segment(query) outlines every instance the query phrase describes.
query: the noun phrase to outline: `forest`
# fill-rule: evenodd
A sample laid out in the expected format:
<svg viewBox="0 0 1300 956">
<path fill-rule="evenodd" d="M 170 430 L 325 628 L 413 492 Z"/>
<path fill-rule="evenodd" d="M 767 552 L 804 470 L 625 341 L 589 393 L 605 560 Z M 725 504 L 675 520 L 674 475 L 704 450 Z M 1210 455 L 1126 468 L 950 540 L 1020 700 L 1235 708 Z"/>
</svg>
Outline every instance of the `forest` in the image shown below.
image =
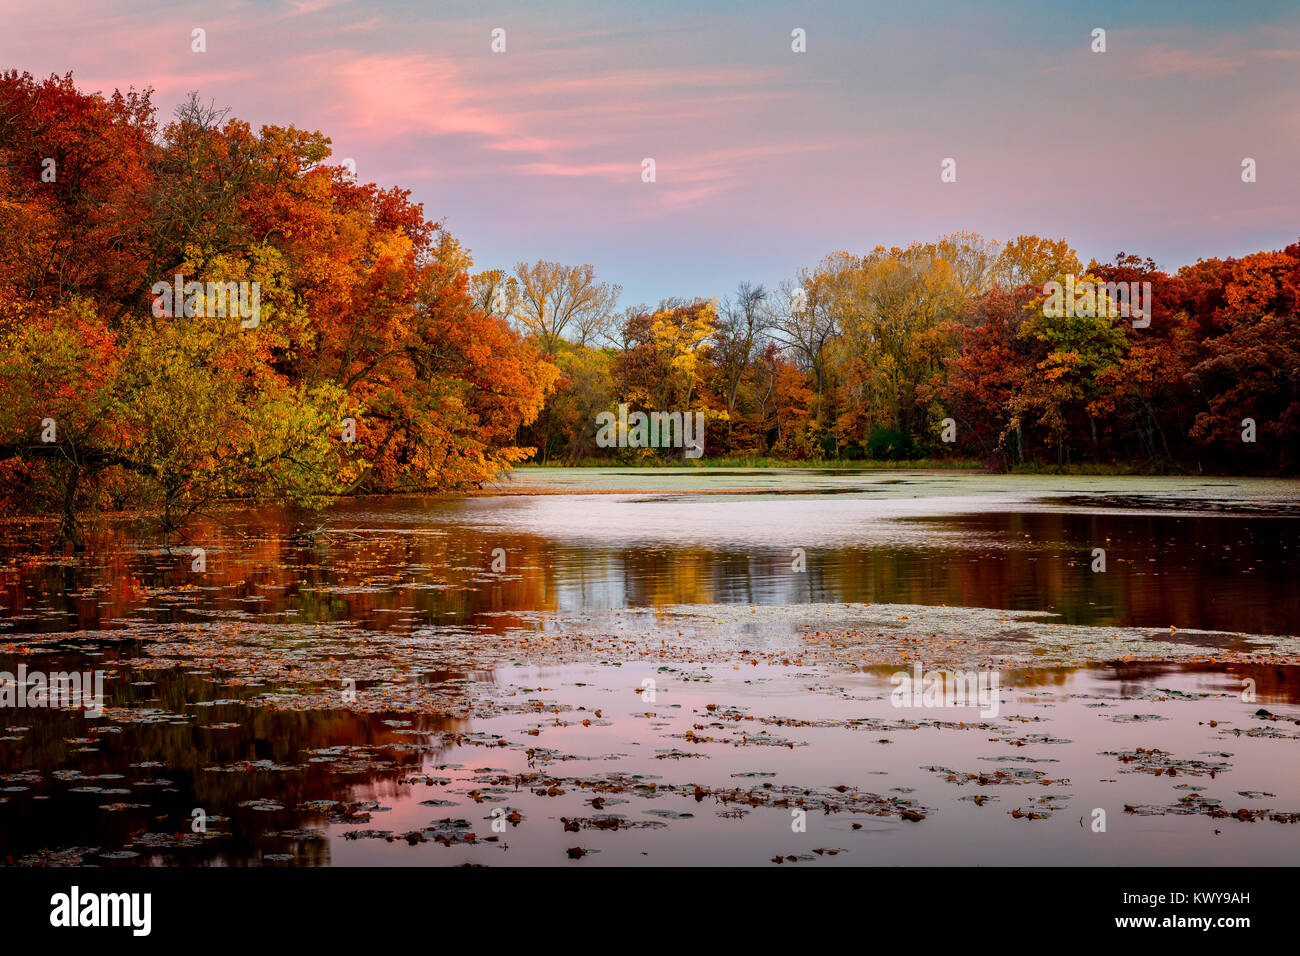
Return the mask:
<svg viewBox="0 0 1300 956">
<path fill-rule="evenodd" d="M 0 508 L 54 515 L 69 538 L 84 510 L 150 509 L 171 529 L 215 500 L 252 497 L 315 507 L 346 494 L 472 490 L 520 463 L 684 463 L 681 448 L 602 448 L 595 442 L 598 415 L 618 409 L 705 414 L 704 464 L 721 459 L 849 462 L 920 461 L 1007 470 L 1109 467 L 1156 473 L 1295 473 L 1300 415 L 1300 243 L 1244 256 L 1202 259 L 1171 272 L 1134 252 L 1084 264 L 1066 239 L 1024 235 L 1000 242 L 966 230 L 900 247 L 833 252 L 772 288 L 743 280 L 728 295 L 692 295 L 620 308 L 621 288 L 596 278 L 594 267 L 539 260 L 476 273 L 470 252 L 402 189 L 358 183 L 320 132 L 246 124 L 194 94 L 164 123 L 146 91 L 103 95 L 80 90 L 70 74 L 45 79 L 8 71 L 0 85 Z M 1046 284 L 1151 283 L 1148 322 L 1116 314 L 1101 295 L 1063 317 L 1044 307 Z M 211 290 L 238 285 L 256 293 L 258 314 L 213 306 Z M 155 286 L 176 282 L 176 307 L 160 308 Z"/>
</svg>

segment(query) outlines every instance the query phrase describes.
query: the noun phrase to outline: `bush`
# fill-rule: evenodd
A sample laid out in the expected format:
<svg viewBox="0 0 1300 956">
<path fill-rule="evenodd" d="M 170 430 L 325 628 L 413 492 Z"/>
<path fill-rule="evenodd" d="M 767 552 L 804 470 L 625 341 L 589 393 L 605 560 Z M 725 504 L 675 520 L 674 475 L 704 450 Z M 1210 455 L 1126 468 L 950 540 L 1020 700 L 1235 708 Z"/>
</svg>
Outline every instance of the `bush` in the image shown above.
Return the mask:
<svg viewBox="0 0 1300 956">
<path fill-rule="evenodd" d="M 893 461 L 904 460 L 916 457 L 916 449 L 910 437 L 901 431 L 877 425 L 871 432 L 867 440 L 867 451 L 871 458 L 878 460 L 889 460 Z"/>
</svg>

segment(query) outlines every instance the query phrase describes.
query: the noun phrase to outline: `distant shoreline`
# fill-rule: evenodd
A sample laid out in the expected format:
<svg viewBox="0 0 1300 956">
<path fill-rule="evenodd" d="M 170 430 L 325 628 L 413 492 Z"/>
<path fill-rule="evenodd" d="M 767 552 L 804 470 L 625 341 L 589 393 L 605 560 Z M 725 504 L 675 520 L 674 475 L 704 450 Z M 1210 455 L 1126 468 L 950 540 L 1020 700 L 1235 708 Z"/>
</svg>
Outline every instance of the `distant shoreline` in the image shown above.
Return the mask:
<svg viewBox="0 0 1300 956">
<path fill-rule="evenodd" d="M 1117 463 L 1108 464 L 1090 463 L 1060 466 L 1042 464 L 1014 466 L 1005 472 L 991 469 L 978 462 L 966 460 L 921 459 L 913 461 L 852 460 L 842 459 L 810 460 L 785 460 L 765 458 L 741 459 L 733 458 L 627 461 L 590 458 L 571 463 L 529 461 L 514 466 L 510 471 L 521 472 L 540 470 L 643 469 L 649 471 L 679 469 L 708 470 L 713 469 L 762 471 L 779 470 L 836 470 L 860 472 L 914 472 L 989 475 L 1180 477 L 1270 478 L 1299 480 L 1295 476 L 1280 472 L 1263 472 L 1255 473 L 1171 470 L 1163 472 L 1154 471 L 1139 464 Z"/>
</svg>

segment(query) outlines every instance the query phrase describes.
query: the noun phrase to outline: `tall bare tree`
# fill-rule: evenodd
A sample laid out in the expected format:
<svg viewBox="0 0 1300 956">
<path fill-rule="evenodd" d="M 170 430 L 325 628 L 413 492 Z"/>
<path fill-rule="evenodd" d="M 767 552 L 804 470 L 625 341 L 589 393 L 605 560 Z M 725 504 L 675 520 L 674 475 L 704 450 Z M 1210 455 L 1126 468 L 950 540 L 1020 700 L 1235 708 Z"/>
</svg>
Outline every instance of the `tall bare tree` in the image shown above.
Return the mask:
<svg viewBox="0 0 1300 956">
<path fill-rule="evenodd" d="M 513 270 L 518 292 L 513 314 L 516 322 L 539 340 L 548 356 L 554 357 L 562 339 L 568 339 L 580 345 L 587 344 L 606 332 L 612 320 L 614 307 L 622 291 L 621 286 L 596 282 L 593 265 L 567 266 L 560 263 L 540 260 L 532 265 L 520 261 Z"/>
<path fill-rule="evenodd" d="M 738 285 L 734 299 L 724 299 L 717 311 L 716 328 L 712 352 L 723 373 L 728 420 L 727 446 L 730 451 L 733 424 L 736 414 L 740 385 L 753 360 L 756 343 L 768 326 L 769 320 L 768 313 L 763 307 L 769 292 L 762 286 L 743 281 Z"/>
<path fill-rule="evenodd" d="M 825 263 L 814 272 L 805 270 L 797 282 L 782 281 L 778 293 L 769 297 L 769 327 L 768 336 L 791 351 L 799 364 L 813 373 L 817 391 L 817 416 L 819 421 L 826 421 L 827 348 L 842 332 L 836 308 L 837 298 L 831 287 L 835 285 L 842 268 L 828 268 Z M 828 257 L 829 262 L 837 257 Z"/>
</svg>

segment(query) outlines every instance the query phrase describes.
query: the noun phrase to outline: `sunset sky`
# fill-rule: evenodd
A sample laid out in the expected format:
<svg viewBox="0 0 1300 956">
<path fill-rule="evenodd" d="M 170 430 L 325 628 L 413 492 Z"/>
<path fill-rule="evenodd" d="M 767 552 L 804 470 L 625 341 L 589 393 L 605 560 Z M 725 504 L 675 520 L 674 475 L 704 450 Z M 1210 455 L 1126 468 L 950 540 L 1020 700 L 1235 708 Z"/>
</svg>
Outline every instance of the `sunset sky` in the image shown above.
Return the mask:
<svg viewBox="0 0 1300 956">
<path fill-rule="evenodd" d="M 361 179 L 405 187 L 472 249 L 477 270 L 541 258 L 594 263 L 598 277 L 624 285 L 624 306 L 672 295 L 725 295 L 741 278 L 772 284 L 838 248 L 856 252 L 968 228 L 999 239 L 1026 233 L 1067 237 L 1086 259 L 1136 251 L 1171 269 L 1198 258 L 1282 247 L 1300 236 L 1300 14 L 1294 2 L 1009 3 L 723 2 L 601 2 L 442 2 L 391 0 L 255 0 L 201 3 L 1 0 L 0 66 L 41 74 L 72 72 L 83 89 L 152 88 L 164 117 L 193 89 L 249 122 L 320 129 L 333 139 L 336 157 L 354 157 Z M 957 183 L 939 182 L 944 157 L 957 160 Z M 1258 182 L 1241 182 L 1242 158 L 1257 160 Z M 1107 53 L 1089 51 L 1095 27 L 1107 30 Z M 807 53 L 791 52 L 791 30 L 806 30 Z M 506 30 L 506 53 L 491 53 L 491 30 Z M 192 29 L 205 29 L 207 52 L 191 53 Z M 657 182 L 640 181 L 645 157 L 656 159 Z"/>
</svg>

